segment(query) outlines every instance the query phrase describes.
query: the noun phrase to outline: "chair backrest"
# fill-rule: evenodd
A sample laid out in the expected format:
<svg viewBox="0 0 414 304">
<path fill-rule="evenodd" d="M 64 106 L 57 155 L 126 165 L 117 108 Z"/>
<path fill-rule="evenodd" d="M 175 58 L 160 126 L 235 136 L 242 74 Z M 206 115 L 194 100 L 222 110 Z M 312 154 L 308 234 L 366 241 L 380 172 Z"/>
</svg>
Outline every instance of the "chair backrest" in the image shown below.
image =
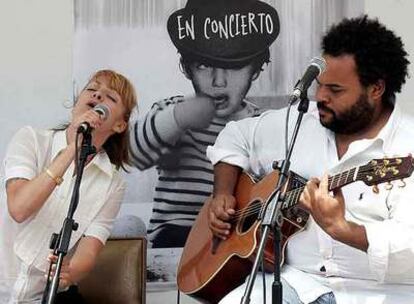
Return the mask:
<svg viewBox="0 0 414 304">
<path fill-rule="evenodd" d="M 134 304 L 145 304 L 146 264 L 146 241 L 145 237 L 135 237 L 133 238 L 110 238 L 98 258 L 96 265 L 91 273 L 79 283 L 79 289 L 87 304 L 117 304 L 121 303 Z"/>
</svg>

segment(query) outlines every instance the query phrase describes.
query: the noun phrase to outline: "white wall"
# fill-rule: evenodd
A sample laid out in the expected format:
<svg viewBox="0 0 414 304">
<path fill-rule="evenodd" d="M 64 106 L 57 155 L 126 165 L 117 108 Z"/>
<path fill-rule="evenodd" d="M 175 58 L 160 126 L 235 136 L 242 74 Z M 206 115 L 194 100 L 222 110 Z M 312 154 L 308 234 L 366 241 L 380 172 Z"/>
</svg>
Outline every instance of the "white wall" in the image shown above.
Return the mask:
<svg viewBox="0 0 414 304">
<path fill-rule="evenodd" d="M 404 43 L 406 51 L 411 55 L 409 59 L 411 63 L 410 68 L 410 75 L 414 76 L 414 34 L 412 33 L 413 23 L 412 14 L 414 11 L 414 1 L 410 0 L 365 0 L 365 10 L 369 16 L 376 17 L 389 28 L 395 31 L 397 35 L 401 36 Z M 406 110 L 412 114 L 414 114 L 414 77 L 410 79 L 408 79 L 402 91 L 402 93 L 397 96 L 397 102 L 401 103 Z"/>
<path fill-rule="evenodd" d="M 69 103 L 72 95 L 72 50 L 73 28 L 73 7 L 72 0 L 0 0 L 0 135 L 0 158 L 3 159 L 7 143 L 14 132 L 23 125 L 29 124 L 44 127 L 52 127 L 65 120 L 68 111 L 63 106 L 64 102 Z"/>
<path fill-rule="evenodd" d="M 50 127 L 64 121 L 68 114 L 68 110 L 63 107 L 71 103 L 72 97 L 72 56 L 73 34 L 73 5 L 72 0 L 0 0 L 0 125 L 0 159 L 3 159 L 6 145 L 13 133 L 24 124 L 30 124 L 42 127 Z M 410 70 L 412 75 L 414 68 L 414 35 L 410 34 L 411 24 L 411 15 L 414 10 L 414 0 L 365 0 L 366 12 L 371 16 L 377 16 L 381 21 L 401 35 L 413 62 Z M 411 100 L 414 95 L 414 79 L 409 79 L 399 100 L 409 112 L 414 113 L 414 105 Z"/>
</svg>

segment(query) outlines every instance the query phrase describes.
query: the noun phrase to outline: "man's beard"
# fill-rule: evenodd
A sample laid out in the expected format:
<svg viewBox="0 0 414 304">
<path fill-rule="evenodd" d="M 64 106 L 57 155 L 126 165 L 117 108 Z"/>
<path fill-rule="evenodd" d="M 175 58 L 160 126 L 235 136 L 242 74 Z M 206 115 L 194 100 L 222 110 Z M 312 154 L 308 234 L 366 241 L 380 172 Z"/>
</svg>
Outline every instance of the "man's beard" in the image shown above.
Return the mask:
<svg viewBox="0 0 414 304">
<path fill-rule="evenodd" d="M 356 133 L 362 130 L 371 123 L 374 115 L 374 106 L 368 102 L 368 98 L 366 93 L 362 93 L 359 97 L 356 103 L 349 109 L 345 112 L 338 114 L 340 115 L 335 114 L 332 110 L 324 106 L 323 103 L 317 103 L 318 109 L 322 109 L 326 112 L 331 113 L 332 117 L 331 121 L 326 122 L 320 121 L 323 126 L 334 132 L 338 134 L 351 134 Z"/>
</svg>

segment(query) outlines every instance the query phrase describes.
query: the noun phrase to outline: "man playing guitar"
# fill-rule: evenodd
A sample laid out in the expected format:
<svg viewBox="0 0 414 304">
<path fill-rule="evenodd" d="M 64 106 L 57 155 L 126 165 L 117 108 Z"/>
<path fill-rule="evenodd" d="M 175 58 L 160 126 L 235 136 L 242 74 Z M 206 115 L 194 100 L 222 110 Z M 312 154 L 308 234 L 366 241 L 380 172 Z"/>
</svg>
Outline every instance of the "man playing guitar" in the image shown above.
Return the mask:
<svg viewBox="0 0 414 304">
<path fill-rule="evenodd" d="M 293 303 L 412 303 L 414 296 L 414 221 L 411 216 L 414 211 L 414 181 L 410 178 L 403 184 L 381 185 L 375 193 L 363 183 L 355 183 L 348 185 L 341 190 L 329 191 L 328 176 L 362 164 L 371 159 L 394 155 L 406 155 L 414 150 L 414 122 L 404 114 L 395 102 L 395 94 L 401 90 L 407 75 L 408 59 L 400 38 L 377 21 L 366 16 L 353 19 L 346 19 L 331 28 L 322 40 L 322 51 L 328 67 L 317 79 L 318 84 L 316 93 L 317 107 L 305 115 L 291 160 L 291 169 L 309 180 L 300 198 L 301 206 L 312 214 L 304 231 L 294 236 L 288 243 L 285 264 L 282 269 L 284 302 Z M 272 161 L 284 158 L 284 111 L 267 111 L 259 117 L 229 123 L 219 136 L 215 144 L 207 149 L 207 154 L 214 165 L 215 176 L 213 197 L 209 204 L 209 226 L 214 235 L 225 242 L 233 228 L 229 221 L 235 216 L 235 187 L 242 170 L 256 176 L 262 176 L 272 171 Z M 226 296 L 220 303 L 238 303 L 245 289 L 241 286 Z M 261 288 L 254 288 L 251 303 L 263 303 Z M 267 274 L 268 290 L 273 276 Z M 258 279 L 255 287 L 262 287 Z M 295 120 L 291 119 L 290 132 Z"/>
</svg>

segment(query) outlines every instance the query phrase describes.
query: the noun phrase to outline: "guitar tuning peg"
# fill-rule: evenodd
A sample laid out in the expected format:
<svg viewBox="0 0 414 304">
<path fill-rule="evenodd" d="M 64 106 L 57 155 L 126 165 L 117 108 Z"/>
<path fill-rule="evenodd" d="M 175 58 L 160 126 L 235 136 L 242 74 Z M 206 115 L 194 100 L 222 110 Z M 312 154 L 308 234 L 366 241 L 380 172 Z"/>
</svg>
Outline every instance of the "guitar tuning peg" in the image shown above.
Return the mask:
<svg viewBox="0 0 414 304">
<path fill-rule="evenodd" d="M 400 183 L 398 186 L 400 188 L 404 188 L 406 185 L 406 183 L 403 178 L 402 180 L 401 178 Z"/>
<path fill-rule="evenodd" d="M 378 194 L 379 192 L 379 190 L 378 185 L 374 185 L 372 189 L 373 193 Z"/>
<path fill-rule="evenodd" d="M 385 184 L 385 189 L 389 191 L 393 188 L 393 184 L 390 183 L 392 182 L 387 182 L 386 186 Z"/>
</svg>

